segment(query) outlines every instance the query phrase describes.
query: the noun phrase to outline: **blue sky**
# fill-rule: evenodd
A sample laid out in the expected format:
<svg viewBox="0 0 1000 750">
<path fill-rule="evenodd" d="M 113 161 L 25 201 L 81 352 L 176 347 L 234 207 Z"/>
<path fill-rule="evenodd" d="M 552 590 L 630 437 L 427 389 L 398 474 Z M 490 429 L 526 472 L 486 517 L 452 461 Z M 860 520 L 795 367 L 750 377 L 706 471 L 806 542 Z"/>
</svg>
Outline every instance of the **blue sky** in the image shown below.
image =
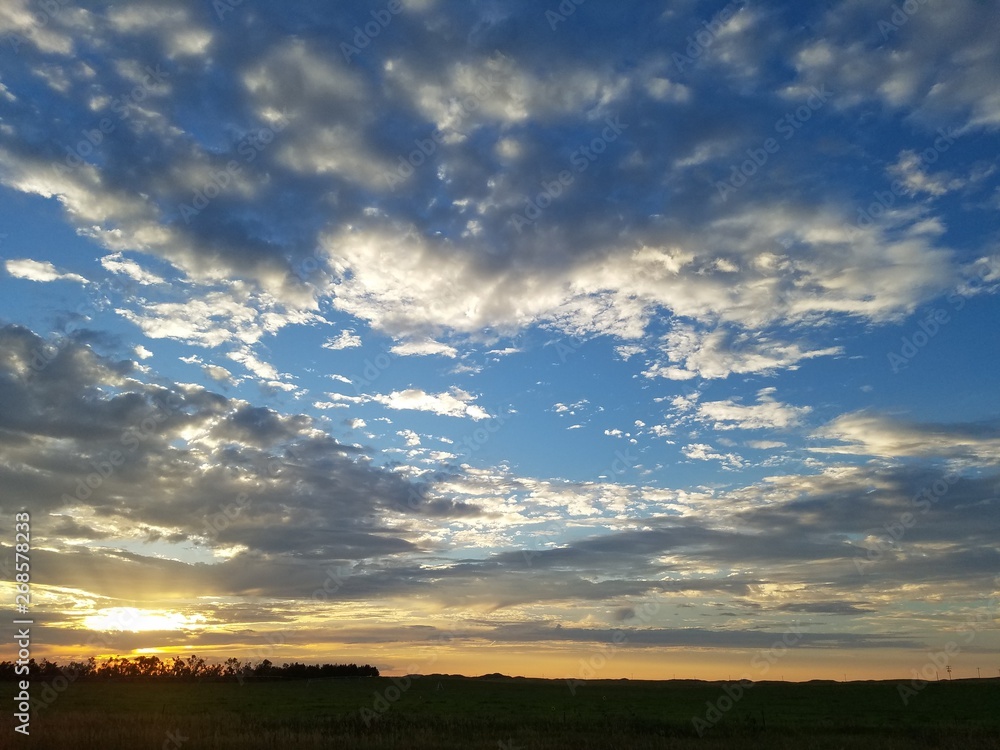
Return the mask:
<svg viewBox="0 0 1000 750">
<path fill-rule="evenodd" d="M 133 650 L 258 654 L 261 634 L 282 634 L 274 656 L 363 658 L 392 673 L 415 665 L 575 677 L 588 656 L 624 629 L 630 641 L 600 676 L 756 674 L 753 650 L 799 627 L 806 635 L 782 668 L 796 677 L 841 676 L 843 659 L 856 659 L 858 676 L 904 676 L 971 621 L 979 622 L 955 667 L 969 671 L 996 645 L 1000 416 L 996 394 L 1000 200 L 997 2 L 772 2 L 554 3 L 403 0 L 398 3 L 59 3 L 58 8 L 17 0 L 0 8 L 0 448 L 4 514 L 31 508 L 45 578 L 35 582 L 52 654 L 83 655 L 93 632 L 110 654 Z M 311 596 L 337 570 L 336 596 Z"/>
</svg>

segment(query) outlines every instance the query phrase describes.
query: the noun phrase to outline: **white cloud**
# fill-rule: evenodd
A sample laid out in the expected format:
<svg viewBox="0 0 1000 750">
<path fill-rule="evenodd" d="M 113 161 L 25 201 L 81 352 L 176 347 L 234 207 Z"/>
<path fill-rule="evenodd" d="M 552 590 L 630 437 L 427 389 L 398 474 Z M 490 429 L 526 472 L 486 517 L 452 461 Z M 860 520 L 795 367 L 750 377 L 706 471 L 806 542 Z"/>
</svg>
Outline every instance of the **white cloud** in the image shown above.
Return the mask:
<svg viewBox="0 0 1000 750">
<path fill-rule="evenodd" d="M 744 466 L 745 462 L 741 457 L 734 453 L 724 454 L 718 452 L 711 446 L 707 444 L 696 443 L 685 445 L 682 449 L 682 453 L 687 457 L 694 460 L 707 461 L 715 460 L 721 462 L 726 469 L 738 469 Z"/>
<path fill-rule="evenodd" d="M 353 330 L 343 330 L 335 337 L 328 339 L 322 346 L 327 349 L 334 350 L 340 350 L 350 348 L 356 348 L 362 346 L 362 341 L 360 337 L 355 334 Z M 349 379 L 343 382 L 351 382 Z"/>
<path fill-rule="evenodd" d="M 877 99 L 893 109 L 904 109 L 911 119 L 938 125 L 953 122 L 955 114 L 962 115 L 966 128 L 994 130 L 1000 125 L 1000 94 L 995 87 L 995 75 L 1000 59 L 1000 52 L 994 42 L 995 6 L 973 0 L 954 0 L 948 3 L 919 3 L 915 13 L 906 13 L 904 26 L 892 22 L 895 7 L 846 1 L 833 7 L 816 31 L 816 40 L 802 47 L 794 62 L 804 84 L 825 83 L 837 92 L 836 107 L 852 107 Z M 859 35 L 858 30 L 876 28 L 878 33 Z"/>
<path fill-rule="evenodd" d="M 419 435 L 413 431 L 406 428 L 405 430 L 397 431 L 397 435 L 404 438 L 405 442 L 408 447 L 416 447 L 421 445 L 421 440 Z"/>
<path fill-rule="evenodd" d="M 566 404 L 559 402 L 553 405 L 552 410 L 554 413 L 561 414 L 566 413 L 571 415 L 575 415 L 577 411 L 582 409 L 590 404 L 589 399 L 583 399 L 570 404 Z"/>
<path fill-rule="evenodd" d="M 151 302 L 144 300 L 127 300 L 126 304 L 134 305 L 135 310 L 127 307 L 116 308 L 117 313 L 139 327 L 147 337 L 155 339 L 173 339 L 200 346 L 214 348 L 228 343 L 237 345 L 242 349 L 257 342 L 267 334 L 275 334 L 286 326 L 326 322 L 323 318 L 309 310 L 288 307 L 270 295 L 255 289 L 253 283 L 234 281 L 210 290 L 203 287 L 200 294 L 191 294 L 185 301 Z"/>
<path fill-rule="evenodd" d="M 394 354 L 401 356 L 424 356 L 437 355 L 452 358 L 457 357 L 458 352 L 454 347 L 429 339 L 417 341 L 409 341 L 398 344 L 392 347 L 390 351 Z"/>
<path fill-rule="evenodd" d="M 808 406 L 796 407 L 776 401 L 772 395 L 774 388 L 766 388 L 758 392 L 758 404 L 744 405 L 732 400 L 703 402 L 698 405 L 697 418 L 701 421 L 711 423 L 714 429 L 719 430 L 741 429 L 745 430 L 760 429 L 787 429 L 798 425 L 812 409 Z"/>
<path fill-rule="evenodd" d="M 1000 463 L 1000 433 L 996 429 L 977 425 L 940 426 L 905 422 L 885 415 L 862 411 L 843 415 L 813 433 L 815 438 L 837 441 L 833 444 L 810 448 L 813 452 L 840 454 L 877 456 L 887 458 L 913 457 L 962 459 L 976 463 L 994 465 Z"/>
<path fill-rule="evenodd" d="M 530 118 L 545 118 L 582 112 L 600 110 L 624 95 L 629 85 L 626 78 L 588 70 L 578 65 L 562 70 L 547 69 L 545 79 L 521 68 L 513 58 L 496 53 L 491 56 L 454 62 L 432 71 L 413 67 L 404 59 L 393 59 L 386 64 L 387 79 L 399 97 L 408 99 L 421 114 L 449 136 L 451 143 L 461 139 L 471 130 L 482 125 L 523 123 Z"/>
<path fill-rule="evenodd" d="M 780 441 L 764 440 L 754 440 L 750 441 L 747 441 L 746 445 L 751 448 L 758 450 L 769 450 L 787 447 L 786 443 Z"/>
<path fill-rule="evenodd" d="M 235 352 L 228 352 L 227 357 L 241 364 L 254 374 L 260 378 L 267 381 L 278 381 L 281 375 L 275 367 L 269 363 L 265 362 L 258 358 L 254 352 L 248 348 L 244 348 Z"/>
<path fill-rule="evenodd" d="M 646 91 L 651 97 L 660 101 L 678 103 L 687 102 L 690 98 L 691 92 L 688 87 L 665 78 L 654 77 L 647 80 L 646 85 Z"/>
<path fill-rule="evenodd" d="M 964 181 L 942 173 L 930 175 L 922 158 L 916 151 L 907 150 L 900 153 L 898 161 L 889 167 L 887 171 L 890 177 L 900 180 L 906 191 L 910 194 L 926 193 L 934 197 L 939 197 L 949 192 L 960 189 L 965 185 Z"/>
<path fill-rule="evenodd" d="M 396 166 L 368 143 L 368 126 L 374 114 L 373 102 L 366 94 L 362 76 L 339 56 L 326 55 L 314 45 L 295 38 L 273 45 L 243 77 L 243 83 L 262 121 L 287 123 L 268 148 L 275 150 L 278 160 L 287 168 L 305 175 L 332 175 L 369 188 L 386 188 L 385 174 Z"/>
<path fill-rule="evenodd" d="M 460 388 L 452 387 L 449 391 L 436 394 L 428 393 L 420 389 L 412 388 L 387 394 L 380 394 L 364 397 L 368 400 L 380 403 L 391 409 L 425 411 L 445 416 L 460 417 L 468 417 L 474 420 L 490 419 L 491 415 L 480 406 L 474 403 L 476 397 Z"/>
<path fill-rule="evenodd" d="M 206 374 L 212 379 L 221 383 L 231 384 L 235 382 L 235 380 L 231 372 L 227 369 L 221 366 L 213 364 L 206 364 L 203 368 Z"/>
<path fill-rule="evenodd" d="M 46 13 L 41 13 L 29 4 L 28 0 L 5 0 L 0 6 L 0 27 L 8 33 L 15 33 L 37 47 L 40 52 L 67 55 L 72 53 L 74 45 L 72 36 L 62 30 L 63 26 L 47 22 L 50 16 Z M 71 9 L 63 9 L 62 13 L 67 15 L 71 13 Z M 38 22 L 41 17 L 46 22 Z"/>
<path fill-rule="evenodd" d="M 632 357 L 641 354 L 645 352 L 645 348 L 641 346 L 632 344 L 615 346 L 615 351 L 621 359 L 627 361 Z"/>
<path fill-rule="evenodd" d="M 213 32 L 191 22 L 187 10 L 181 7 L 156 7 L 149 5 L 139 5 L 113 8 L 108 12 L 108 20 L 115 30 L 125 34 L 142 34 L 154 31 L 161 39 L 169 58 L 199 56 L 206 53 L 213 39 Z"/>
<path fill-rule="evenodd" d="M 144 269 L 133 259 L 125 258 L 121 252 L 101 257 L 101 265 L 110 272 L 127 276 L 142 285 L 164 284 L 165 280 L 161 277 Z"/>
<path fill-rule="evenodd" d="M 5 262 L 6 271 L 13 277 L 38 282 L 48 282 L 60 280 L 67 280 L 86 284 L 88 280 L 75 273 L 60 273 L 52 263 L 27 259 L 12 259 Z"/>
<path fill-rule="evenodd" d="M 697 376 L 707 379 L 725 378 L 732 374 L 744 374 L 748 373 L 767 374 L 779 369 L 796 369 L 801 361 L 818 357 L 835 355 L 842 352 L 842 347 L 830 347 L 815 349 L 793 342 L 779 342 L 764 336 L 753 336 L 720 328 L 709 332 L 701 331 L 690 325 L 677 325 L 663 338 L 662 349 L 669 363 L 655 363 L 642 373 L 647 377 L 663 377 L 675 380 L 687 380 Z"/>
</svg>

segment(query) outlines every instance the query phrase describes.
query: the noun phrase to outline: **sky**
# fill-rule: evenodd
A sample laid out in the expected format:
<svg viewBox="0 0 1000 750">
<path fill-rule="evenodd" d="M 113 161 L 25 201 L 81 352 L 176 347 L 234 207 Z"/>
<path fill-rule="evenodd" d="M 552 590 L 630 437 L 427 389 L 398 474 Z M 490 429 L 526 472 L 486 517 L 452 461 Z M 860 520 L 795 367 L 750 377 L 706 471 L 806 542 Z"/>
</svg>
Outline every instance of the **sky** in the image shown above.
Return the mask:
<svg viewBox="0 0 1000 750">
<path fill-rule="evenodd" d="M 567 678 L 908 678 L 944 653 L 957 678 L 1000 670 L 1000 407 L 999 92 L 996 0 L 645 2 L 473 0 L 91 2 L 7 0 L 0 6 L 0 471 L 4 596 L 13 599 L 14 513 L 31 512 L 34 654 L 58 660 L 153 653 L 253 660 L 374 663 L 384 673 L 498 673 Z"/>
</svg>

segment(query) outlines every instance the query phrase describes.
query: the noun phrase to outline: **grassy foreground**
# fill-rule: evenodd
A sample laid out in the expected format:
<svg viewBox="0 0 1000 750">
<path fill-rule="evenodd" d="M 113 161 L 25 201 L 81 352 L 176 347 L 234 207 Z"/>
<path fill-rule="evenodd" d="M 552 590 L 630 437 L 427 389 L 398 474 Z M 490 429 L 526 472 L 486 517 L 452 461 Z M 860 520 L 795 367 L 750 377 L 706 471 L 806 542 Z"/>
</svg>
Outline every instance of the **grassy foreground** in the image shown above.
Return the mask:
<svg viewBox="0 0 1000 750">
<path fill-rule="evenodd" d="M 8 711 L 0 747 L 73 749 L 256 750 L 266 748 L 414 748 L 528 750 L 536 748 L 838 748 L 1000 748 L 1000 679 L 931 683 L 903 704 L 895 682 L 815 683 L 762 682 L 727 697 L 723 683 L 696 682 L 594 681 L 569 685 L 566 681 L 499 678 L 461 678 L 432 675 L 412 679 L 372 678 L 235 683 L 127 682 L 79 682 L 68 687 L 49 706 L 32 714 L 30 737 L 16 734 Z M 0 698 L 10 707 L 15 691 L 13 683 L 0 683 Z M 32 694 L 41 695 L 41 684 L 33 683 Z M 700 737 L 693 720 L 702 720 Z"/>
</svg>

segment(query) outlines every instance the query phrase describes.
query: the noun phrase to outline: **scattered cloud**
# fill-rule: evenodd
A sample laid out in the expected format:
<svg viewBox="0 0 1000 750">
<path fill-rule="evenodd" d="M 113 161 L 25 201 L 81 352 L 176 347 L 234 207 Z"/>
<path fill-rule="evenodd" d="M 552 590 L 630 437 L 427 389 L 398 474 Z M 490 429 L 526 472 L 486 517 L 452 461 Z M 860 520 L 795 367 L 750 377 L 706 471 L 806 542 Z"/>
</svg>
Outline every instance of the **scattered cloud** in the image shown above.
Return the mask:
<svg viewBox="0 0 1000 750">
<path fill-rule="evenodd" d="M 391 348 L 391 353 L 401 356 L 422 356 L 437 355 L 452 358 L 457 357 L 458 353 L 454 347 L 429 339 L 419 341 L 409 341 L 398 344 Z"/>
<path fill-rule="evenodd" d="M 85 278 L 77 274 L 59 272 L 53 264 L 49 262 L 29 259 L 15 259 L 5 261 L 5 268 L 12 277 L 38 282 L 48 282 L 62 280 L 67 280 L 82 283 L 88 283 Z"/>
<path fill-rule="evenodd" d="M 348 330 L 343 330 L 336 337 L 330 338 L 323 344 L 323 348 L 333 350 L 340 350 L 359 347 L 362 345 L 361 338 L 352 331 Z"/>
<path fill-rule="evenodd" d="M 745 405 L 730 400 L 705 402 L 699 403 L 697 409 L 697 419 L 710 424 L 717 430 L 789 429 L 800 424 L 803 418 L 811 412 L 811 407 L 807 406 L 797 407 L 782 403 L 774 399 L 774 387 L 759 390 L 757 404 Z"/>
</svg>

